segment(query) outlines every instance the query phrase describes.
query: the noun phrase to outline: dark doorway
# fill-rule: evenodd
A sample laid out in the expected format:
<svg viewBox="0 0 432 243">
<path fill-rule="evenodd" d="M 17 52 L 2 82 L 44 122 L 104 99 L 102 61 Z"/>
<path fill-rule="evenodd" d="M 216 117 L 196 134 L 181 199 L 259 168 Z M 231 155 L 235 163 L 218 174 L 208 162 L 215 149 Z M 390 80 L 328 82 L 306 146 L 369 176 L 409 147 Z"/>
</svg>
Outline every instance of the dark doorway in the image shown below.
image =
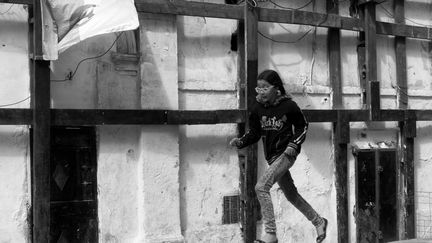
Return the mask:
<svg viewBox="0 0 432 243">
<path fill-rule="evenodd" d="M 397 170 L 396 172 L 397 157 L 396 149 L 359 149 L 355 148 L 354 153 L 356 160 L 355 170 L 356 174 L 356 207 L 355 211 L 356 223 L 357 242 L 368 243 L 386 242 L 398 239 L 397 222 Z"/>
<path fill-rule="evenodd" d="M 51 183 L 51 211 L 50 242 L 98 242 L 97 200 L 97 174 L 96 151 L 96 136 L 95 129 L 90 127 L 54 127 L 51 132 L 51 163 L 50 167 Z"/>
</svg>

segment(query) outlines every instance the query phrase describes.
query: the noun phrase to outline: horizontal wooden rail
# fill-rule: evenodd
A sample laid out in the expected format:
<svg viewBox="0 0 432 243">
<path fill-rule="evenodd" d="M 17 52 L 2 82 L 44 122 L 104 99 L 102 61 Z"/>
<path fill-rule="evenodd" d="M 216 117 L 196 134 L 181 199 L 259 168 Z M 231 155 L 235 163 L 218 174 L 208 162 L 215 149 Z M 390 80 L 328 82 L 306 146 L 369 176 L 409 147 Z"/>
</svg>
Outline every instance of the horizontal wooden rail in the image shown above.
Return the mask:
<svg viewBox="0 0 432 243">
<path fill-rule="evenodd" d="M 71 125 L 140 125 L 152 125 L 161 124 L 159 125 L 202 124 L 237 123 L 242 123 L 246 121 L 247 115 L 245 110 L 209 110 L 205 111 L 191 110 L 116 110 L 68 109 L 51 109 L 51 113 L 52 125 L 64 126 Z M 338 113 L 346 115 L 349 122 L 354 122 L 369 121 L 368 110 L 338 110 L 302 110 L 307 120 L 312 123 L 327 122 L 337 122 L 338 117 Z M 408 120 L 421 121 L 432 121 L 432 110 L 380 110 L 380 117 L 375 121 L 404 121 Z M 0 125 L 32 125 L 32 109 L 0 109 Z"/>
<path fill-rule="evenodd" d="M 219 18 L 238 19 L 244 19 L 244 14 L 242 6 L 234 5 L 209 3 L 179 0 L 174 1 L 168 0 L 135 0 L 135 4 L 138 12 L 142 12 L 168 14 Z M 264 22 L 272 22 L 303 25 L 318 26 L 330 28 L 335 28 L 353 31 L 364 31 L 363 24 L 358 18 L 345 17 L 334 14 L 328 14 L 304 11 L 300 10 L 276 9 L 262 8 L 257 7 L 257 11 L 259 21 Z M 377 21 L 377 34 L 385 35 L 402 36 L 412 38 L 425 39 L 432 40 L 432 28 L 382 22 Z"/>
<path fill-rule="evenodd" d="M 233 19 L 244 19 L 243 7 L 238 5 L 219 4 L 213 3 L 198 2 L 179 0 L 174 1 L 170 0 L 135 0 L 135 4 L 138 12 L 157 13 L 166 14 L 207 17 Z M 258 20 L 264 22 L 272 22 L 315 26 L 319 26 L 329 28 L 335 28 L 353 31 L 364 31 L 363 26 L 359 19 L 331 14 L 318 13 L 298 10 L 258 8 Z M 432 40 L 432 28 L 417 26 L 390 23 L 376 21 L 377 34 L 384 35 L 400 36 L 404 37 L 422 39 Z M 33 0 L 0 0 L 0 3 L 32 4 Z"/>
<path fill-rule="evenodd" d="M 28 125 L 32 124 L 33 114 L 31 109 L 0 109 L 0 125 Z"/>
<path fill-rule="evenodd" d="M 239 19 L 243 19 L 244 14 L 243 11 L 243 7 L 239 5 L 217 4 L 213 3 L 197 2 L 193 2 L 181 0 L 169 1 L 171 0 L 135 0 L 135 5 L 138 12 L 142 12 L 162 14 L 168 14 L 179 15 L 192 16 L 211 17 L 216 18 Z"/>
<path fill-rule="evenodd" d="M 122 124 L 127 125 L 137 125 L 141 124 L 146 125 L 166 125 L 195 124 L 207 124 L 230 123 L 241 123 L 245 121 L 245 110 L 220 110 L 198 111 L 184 111 L 162 110 L 69 110 L 53 109 L 51 115 L 53 119 L 52 122 L 55 125 L 118 125 Z"/>
<path fill-rule="evenodd" d="M 0 3 L 4 3 L 19 4 L 25 4 L 29 5 L 33 4 L 33 0 L 0 0 Z"/>
</svg>

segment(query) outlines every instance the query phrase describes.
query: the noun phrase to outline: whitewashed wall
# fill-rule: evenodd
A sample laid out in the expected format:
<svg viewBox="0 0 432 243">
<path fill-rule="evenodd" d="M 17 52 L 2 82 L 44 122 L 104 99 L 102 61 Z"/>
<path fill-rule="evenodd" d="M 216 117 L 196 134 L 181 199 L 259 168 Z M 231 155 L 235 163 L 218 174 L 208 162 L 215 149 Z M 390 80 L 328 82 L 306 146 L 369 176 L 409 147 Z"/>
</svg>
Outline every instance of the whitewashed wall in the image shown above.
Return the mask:
<svg viewBox="0 0 432 243">
<path fill-rule="evenodd" d="M 173 126 L 98 126 L 98 190 L 100 242 L 241 242 L 240 224 L 222 225 L 222 196 L 238 194 L 239 174 L 237 152 L 228 146 L 229 139 L 236 135 L 236 126 L 232 124 Z M 171 17 L 156 15 L 141 15 L 141 64 L 127 64 L 128 70 L 118 71 L 119 63 L 114 63 L 111 56 L 116 46 L 103 57 L 82 62 L 73 80 L 51 83 L 53 108 L 93 109 L 98 108 L 129 109 L 189 109 L 193 110 L 234 109 L 238 108 L 237 85 L 237 53 L 230 50 L 231 34 L 236 29 L 237 21 L 194 17 Z M 306 109 L 332 109 L 328 72 L 326 28 L 314 29 L 299 42 L 288 44 L 275 43 L 259 36 L 259 71 L 269 68 L 277 70 L 300 107 Z M 30 202 L 29 150 L 28 129 L 24 126 L 1 126 L 0 132 L 0 175 L 7 182 L 0 185 L 0 221 L 0 242 L 27 242 L 29 234 L 27 221 Z M 298 190 L 320 214 L 329 219 L 328 242 L 335 242 L 337 238 L 332 133 L 331 123 L 312 123 L 301 153 L 291 171 Z M 27 11 L 19 5 L 0 4 L 0 21 L 0 105 L 12 103 L 29 96 L 27 21 Z M 428 42 L 408 40 L 407 48 L 408 82 L 410 86 L 410 109 L 432 109 L 431 46 Z M 299 212 L 290 205 L 276 185 L 272 190 L 280 242 L 314 242 L 316 230 Z M 356 53 L 357 33 L 342 30 L 342 72 L 344 88 L 343 106 L 348 109 L 359 109 L 361 105 Z M 116 38 L 113 33 L 87 40 L 67 50 L 51 66 L 53 80 L 62 80 L 85 58 L 99 55 L 107 50 Z M 383 108 L 396 109 L 394 38 L 378 36 L 378 66 Z M 431 152 L 431 122 L 419 122 L 415 149 L 416 191 L 430 191 Z M 397 123 L 352 123 L 351 145 L 397 140 Z M 269 23 L 259 23 L 260 32 L 277 40 L 295 41 L 312 27 Z M 432 25 L 431 4 L 418 4 L 408 1 L 406 15 L 417 22 Z M 350 232 L 353 243 L 355 228 L 352 212 L 354 205 L 354 158 L 349 152 Z M 324 12 L 325 7 L 322 0 L 309 6 L 304 10 Z M 394 21 L 378 7 L 377 16 L 383 21 Z M 259 174 L 264 170 L 265 164 L 260 143 Z M 301 6 L 305 2 L 297 0 L 287 4 L 285 0 L 278 3 L 293 7 Z M 341 13 L 348 16 L 347 2 L 342 2 Z M 28 100 L 11 107 L 29 108 Z M 417 207 L 417 213 L 428 213 L 425 208 Z M 391 10 L 391 3 L 383 3 L 384 7 Z M 274 7 L 269 3 L 259 3 L 265 7 Z M 421 6 L 430 6 L 416 11 Z M 262 230 L 260 221 L 258 233 Z"/>
<path fill-rule="evenodd" d="M 0 185 L 0 242 L 26 242 L 29 236 L 28 219 L 28 213 L 30 209 L 31 202 L 30 193 L 30 172 L 29 163 L 30 159 L 29 140 L 29 131 L 27 126 L 0 126 L 0 176 L 4 182 Z M 4 4 L 0 4 L 0 104 L 1 108 L 28 108 L 30 102 L 28 98 L 30 94 L 29 82 L 28 36 L 27 38 L 28 26 L 27 22 L 28 14 L 27 10 L 20 5 Z M 9 105 L 20 101 L 24 101 L 14 105 Z"/>
</svg>

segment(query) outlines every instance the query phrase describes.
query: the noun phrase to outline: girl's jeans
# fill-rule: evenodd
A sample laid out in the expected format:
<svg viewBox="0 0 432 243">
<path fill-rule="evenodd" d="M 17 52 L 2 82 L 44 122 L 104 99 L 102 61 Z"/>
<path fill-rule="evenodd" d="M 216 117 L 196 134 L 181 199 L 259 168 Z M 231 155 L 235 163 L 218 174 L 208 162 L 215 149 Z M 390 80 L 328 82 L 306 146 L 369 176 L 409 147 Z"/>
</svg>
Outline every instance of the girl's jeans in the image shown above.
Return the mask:
<svg viewBox="0 0 432 243">
<path fill-rule="evenodd" d="M 295 162 L 296 157 L 288 156 L 282 154 L 271 164 L 258 181 L 255 187 L 256 194 L 261 206 L 261 211 L 265 228 L 265 232 L 270 233 L 276 232 L 276 226 L 273 207 L 270 192 L 271 187 L 277 182 L 282 190 L 285 196 L 291 204 L 295 206 L 312 224 L 316 226 L 321 222 L 321 218 L 318 214 L 298 192 L 293 182 L 289 169 Z"/>
</svg>

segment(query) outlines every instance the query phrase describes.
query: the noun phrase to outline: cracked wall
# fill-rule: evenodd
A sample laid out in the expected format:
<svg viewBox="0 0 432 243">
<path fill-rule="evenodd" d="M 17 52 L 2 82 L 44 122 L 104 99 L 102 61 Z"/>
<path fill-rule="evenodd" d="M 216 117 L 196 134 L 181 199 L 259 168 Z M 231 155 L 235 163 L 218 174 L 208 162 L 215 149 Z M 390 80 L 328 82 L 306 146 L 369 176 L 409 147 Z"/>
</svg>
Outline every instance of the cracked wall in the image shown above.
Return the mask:
<svg viewBox="0 0 432 243">
<path fill-rule="evenodd" d="M 222 197 L 239 193 L 238 183 L 239 173 L 237 152 L 228 146 L 229 139 L 236 135 L 236 127 L 234 124 L 173 126 L 98 126 L 98 186 L 100 242 L 241 242 L 240 224 L 222 225 Z M 230 49 L 231 37 L 237 26 L 236 21 L 207 18 L 181 17 L 168 19 L 152 16 L 143 29 L 141 65 L 128 63 L 126 71 L 115 71 L 120 66 L 112 60 L 113 49 L 104 57 L 82 63 L 72 81 L 52 83 L 52 103 L 54 108 L 173 109 L 207 110 L 212 109 L 237 109 L 237 53 Z M 296 40 L 311 29 L 301 41 L 289 44 L 275 43 L 259 35 L 259 71 L 272 67 L 280 72 L 286 86 L 302 109 L 330 109 L 331 105 L 325 28 L 316 29 L 303 26 L 260 23 L 259 31 L 277 40 Z M 1 202 L 0 211 L 7 216 L 0 219 L 0 242 L 26 242 L 28 237 L 29 173 L 28 128 L 20 126 L 2 126 L 0 134 L 0 174 L 9 181 L 0 187 Z M 318 212 L 329 219 L 328 242 L 336 241 L 336 215 L 332 137 L 331 123 L 312 123 L 303 149 L 291 171 L 298 190 Z M 27 11 L 17 5 L 0 17 L 0 30 L 11 34 L 0 36 L 0 79 L 9 81 L 0 83 L 1 103 L 10 103 L 29 96 L 28 65 L 27 44 Z M 410 109 L 430 109 L 432 101 L 431 88 L 431 49 L 429 43 L 410 39 L 407 44 L 408 82 L 410 86 Z M 315 228 L 285 200 L 276 185 L 272 190 L 280 242 L 311 242 L 315 240 Z M 357 33 L 342 30 L 342 48 L 343 101 L 345 108 L 358 109 L 362 106 L 358 79 L 356 49 Z M 100 54 L 109 48 L 117 36 L 108 34 L 88 39 L 61 54 L 60 59 L 52 64 L 52 79 L 64 79 L 83 58 Z M 379 36 L 378 41 L 378 67 L 381 84 L 383 108 L 396 109 L 395 71 L 393 38 Z M 430 135 L 432 130 L 430 122 L 419 122 L 415 151 L 416 190 L 429 190 L 430 180 L 429 173 L 432 169 L 430 149 L 432 142 Z M 396 123 L 351 123 L 351 143 L 356 145 L 382 141 L 397 141 Z M 352 243 L 355 230 L 353 212 L 354 174 L 353 170 L 354 158 L 349 152 L 350 231 Z M 419 13 L 421 23 L 432 24 L 426 8 Z M 324 12 L 324 3 L 317 2 L 304 10 Z M 265 163 L 260 142 L 259 149 L 259 174 L 264 170 Z M 414 19 L 417 13 L 409 9 L 415 7 L 410 2 L 407 6 L 407 16 Z M 376 13 L 381 20 L 392 21 L 381 8 Z M 341 13 L 347 17 L 347 3 L 341 1 Z M 29 108 L 28 100 L 12 107 Z M 0 11 L 7 11 L 10 5 L 0 3 Z M 426 208 L 417 207 L 418 213 L 427 213 Z M 383 3 L 386 8 L 391 8 L 391 3 Z M 289 4 L 301 5 L 299 0 Z M 260 221 L 258 233 L 262 230 Z"/>
</svg>

